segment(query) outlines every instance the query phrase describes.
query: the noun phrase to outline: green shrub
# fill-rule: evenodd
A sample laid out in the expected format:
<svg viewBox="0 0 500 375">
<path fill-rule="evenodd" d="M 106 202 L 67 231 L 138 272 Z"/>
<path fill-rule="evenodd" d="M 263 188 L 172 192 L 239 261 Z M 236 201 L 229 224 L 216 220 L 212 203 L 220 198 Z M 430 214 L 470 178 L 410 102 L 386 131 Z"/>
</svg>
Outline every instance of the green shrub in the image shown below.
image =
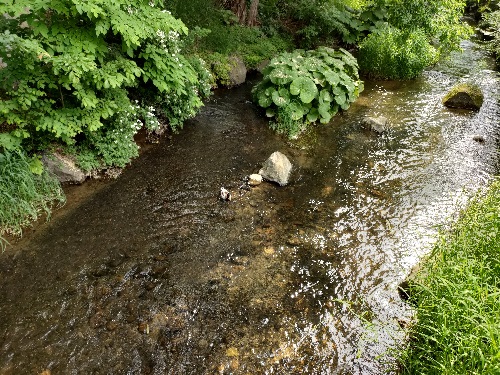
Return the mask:
<svg viewBox="0 0 500 375">
<path fill-rule="evenodd" d="M 358 76 L 358 66 L 355 58 L 348 52 L 342 49 L 338 51 L 325 47 L 321 47 L 316 50 L 307 51 L 297 50 L 291 53 L 283 53 L 271 60 L 270 64 L 263 70 L 263 80 L 252 89 L 255 100 L 261 107 L 265 108 L 267 117 L 276 117 L 276 123 L 272 126 L 277 130 L 290 136 L 294 136 L 309 123 L 313 123 L 318 120 L 322 123 L 328 123 L 335 114 L 341 109 L 346 110 L 364 88 Z"/>
<path fill-rule="evenodd" d="M 420 75 L 425 68 L 436 61 L 438 56 L 435 48 L 429 44 L 427 37 L 421 30 L 407 31 L 402 31 L 393 27 L 388 27 L 373 33 L 363 40 L 359 47 L 359 52 L 358 59 L 361 72 L 372 78 L 397 79 L 413 79 Z"/>
<path fill-rule="evenodd" d="M 30 159 L 24 154 L 20 152 L 8 152 L 0 153 L 0 246 L 3 249 L 6 243 L 2 236 L 6 234 L 21 235 L 23 227 L 33 220 L 37 219 L 42 211 L 49 217 L 51 204 L 54 202 L 61 204 L 65 201 L 64 195 L 58 181 L 46 172 L 41 170 L 39 160 Z M 33 170 L 38 173 L 40 174 L 33 173 Z"/>
<path fill-rule="evenodd" d="M 182 53 L 182 37 L 188 30 L 182 22 L 161 9 L 162 1 L 131 0 L 83 2 L 79 0 L 64 0 L 48 3 L 43 0 L 15 2 L 11 0 L 0 4 L 0 14 L 8 14 L 11 18 L 2 18 L 0 29 L 0 55 L 4 64 L 0 86 L 0 123 L 6 123 L 14 128 L 0 137 L 0 148 L 10 149 L 18 147 L 28 138 L 61 141 L 71 144 L 82 137 L 89 146 L 100 150 L 107 163 L 122 165 L 127 157 L 135 155 L 137 146 L 131 146 L 125 151 L 116 149 L 121 144 L 114 132 L 130 134 L 130 126 L 123 119 L 132 103 L 129 97 L 130 90 L 139 90 L 143 87 L 156 96 L 163 96 L 163 110 L 174 128 L 179 127 L 179 122 L 194 111 L 187 110 L 201 106 L 199 73 Z M 140 103 L 146 109 L 151 103 Z"/>
<path fill-rule="evenodd" d="M 416 321 L 410 332 L 409 348 L 402 357 L 403 374 L 440 374 L 447 375 L 474 374 L 491 375 L 500 373 L 500 181 L 495 181 L 485 196 L 478 196 L 462 214 L 451 233 L 443 234 L 430 255 L 411 284 L 410 293 L 410 301 L 416 305 Z"/>
<path fill-rule="evenodd" d="M 359 31 L 362 26 L 361 22 L 357 18 L 357 12 L 347 6 L 345 1 L 333 0 L 298 0 L 288 4 L 290 16 L 301 24 L 299 30 L 297 30 L 296 35 L 300 36 L 300 45 L 308 48 L 312 48 L 316 47 L 318 43 L 324 43 L 339 37 L 343 42 L 352 44 L 357 41 L 359 35 Z"/>
<path fill-rule="evenodd" d="M 386 6 L 388 23 L 397 29 L 412 32 L 416 30 L 426 35 L 428 40 L 433 42 L 440 55 L 445 54 L 451 51 L 460 49 L 460 42 L 471 35 L 472 30 L 462 19 L 466 4 L 466 0 L 382 0 Z"/>
<path fill-rule="evenodd" d="M 490 13 L 483 13 L 483 19 L 480 24 L 480 27 L 489 33 L 490 39 L 487 44 L 487 48 L 492 52 L 496 59 L 497 66 L 500 66 L 500 11 L 497 10 Z"/>
</svg>

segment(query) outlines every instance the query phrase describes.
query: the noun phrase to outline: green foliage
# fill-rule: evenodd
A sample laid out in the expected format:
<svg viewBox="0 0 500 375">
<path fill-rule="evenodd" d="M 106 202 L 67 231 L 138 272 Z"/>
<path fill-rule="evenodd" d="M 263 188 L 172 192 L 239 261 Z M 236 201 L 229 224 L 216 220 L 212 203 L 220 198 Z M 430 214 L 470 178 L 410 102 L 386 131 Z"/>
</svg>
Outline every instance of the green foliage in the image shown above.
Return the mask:
<svg viewBox="0 0 500 375">
<path fill-rule="evenodd" d="M 230 10 L 220 9 L 220 5 L 210 0 L 194 0 L 189 2 L 178 0 L 169 0 L 168 3 L 176 16 L 183 20 L 191 29 L 190 35 L 194 35 L 196 40 L 190 45 L 190 52 L 203 57 L 214 76 L 216 83 L 225 84 L 229 83 L 230 62 L 229 57 L 235 55 L 240 56 L 248 68 L 256 68 L 262 61 L 270 59 L 281 52 L 292 49 L 292 44 L 288 37 L 284 37 L 277 34 L 270 36 L 266 35 L 260 28 L 242 26 L 237 23 L 238 19 Z"/>
<path fill-rule="evenodd" d="M 480 24 L 480 26 L 488 35 L 490 39 L 487 44 L 487 48 L 492 52 L 496 59 L 496 64 L 500 67 L 500 11 L 497 10 L 490 13 L 483 13 L 483 19 Z"/>
<path fill-rule="evenodd" d="M 404 31 L 388 26 L 380 30 L 369 35 L 360 45 L 358 59 L 361 71 L 369 76 L 373 78 L 402 79 L 413 79 L 420 75 L 425 68 L 435 62 L 438 56 L 436 49 L 428 43 L 427 37 L 422 31 L 417 29 L 413 31 Z"/>
<path fill-rule="evenodd" d="M 0 247 L 3 249 L 6 243 L 2 236 L 6 234 L 18 235 L 22 235 L 22 228 L 28 224 L 31 220 L 37 220 L 41 212 L 45 213 L 49 217 L 52 202 L 64 203 L 65 199 L 61 188 L 59 182 L 47 173 L 40 170 L 40 160 L 36 159 L 32 159 L 20 152 L 8 152 L 0 153 Z"/>
<path fill-rule="evenodd" d="M 402 356 L 403 374 L 476 374 L 491 375 L 500 373 L 500 215 L 500 181 L 495 181 L 485 196 L 478 197 L 464 212 L 451 233 L 443 234 L 423 268 L 412 282 L 410 296 L 417 309 L 416 324 L 412 327 L 408 351 Z"/>
<path fill-rule="evenodd" d="M 161 11 L 162 1 L 120 0 L 111 2 L 103 0 L 88 2 L 80 0 L 64 0 L 48 3 L 44 0 L 18 1 L 9 0 L 0 5 L 0 14 L 8 14 L 11 18 L 4 20 L 0 32 L 0 56 L 4 63 L 0 85 L 0 122 L 14 127 L 8 134 L 2 134 L 0 146 L 6 149 L 16 149 L 29 137 L 48 140 L 59 140 L 71 144 L 83 135 L 86 145 L 101 150 L 98 154 L 108 162 L 123 166 L 126 157 L 137 155 L 137 145 L 118 152 L 116 145 L 123 145 L 113 133 L 118 132 L 131 133 L 120 121 L 132 104 L 129 98 L 129 91 L 146 87 L 157 96 L 163 96 L 163 111 L 177 114 L 167 116 L 175 129 L 187 114 L 193 115 L 193 111 L 187 111 L 180 117 L 178 113 L 179 108 L 200 108 L 199 88 L 206 82 L 199 82 L 200 73 L 182 53 L 182 36 L 187 34 L 187 27 L 167 11 Z M 106 141 L 114 144 L 104 147 Z M 168 98 L 172 98 L 172 109 Z"/>
<path fill-rule="evenodd" d="M 217 83 L 224 85 L 230 85 L 230 75 L 231 65 L 230 58 L 228 55 L 217 52 L 211 52 L 203 55 L 203 59 L 204 59 L 213 76 L 213 80 L 212 85 L 216 87 Z"/>
<path fill-rule="evenodd" d="M 295 135 L 309 123 L 313 123 L 318 120 L 322 123 L 328 123 L 335 114 L 341 109 L 346 110 L 357 98 L 363 87 L 358 75 L 358 66 L 355 58 L 345 50 L 341 49 L 337 51 L 327 47 L 322 47 L 311 51 L 297 50 L 291 53 L 283 53 L 271 60 L 270 64 L 263 70 L 263 80 L 253 88 L 253 94 L 256 102 L 265 109 L 268 117 L 276 117 L 276 123 L 271 126 L 281 132 L 291 137 Z"/>
<path fill-rule="evenodd" d="M 184 121 L 195 116 L 200 108 L 203 104 L 202 99 L 206 98 L 210 95 L 214 79 L 205 61 L 198 57 L 192 56 L 187 59 L 188 67 L 192 67 L 193 71 L 197 78 L 192 82 L 187 83 L 182 91 L 172 91 L 166 94 L 159 94 L 154 97 L 151 103 L 157 110 L 158 116 L 166 119 L 172 131 L 176 132 L 183 127 Z M 150 121 L 147 114 L 142 116 L 146 122 L 146 128 L 151 131 L 155 129 L 148 125 L 153 119 L 155 115 L 150 110 L 149 115 Z M 143 97 L 147 97 L 146 93 Z"/>
<path fill-rule="evenodd" d="M 424 33 L 440 53 L 447 53 L 453 50 L 458 50 L 460 41 L 470 36 L 471 30 L 462 20 L 462 18 L 466 4 L 466 0 L 383 0 L 382 3 L 387 7 L 389 24 L 400 30 L 411 31 L 419 30 Z"/>
<path fill-rule="evenodd" d="M 459 0 L 377 0 L 366 8 L 370 12 L 362 11 L 360 19 L 372 21 L 372 25 L 369 29 L 372 33 L 360 43 L 360 51 L 359 60 L 361 71 L 373 77 L 393 79 L 411 79 L 417 77 L 428 66 L 435 62 L 442 56 L 453 50 L 458 50 L 460 41 L 470 35 L 471 29 L 461 19 L 465 6 L 465 1 Z M 374 20 L 373 15 L 378 15 L 379 20 Z"/>
<path fill-rule="evenodd" d="M 357 12 L 347 6 L 346 1 L 334 0 L 299 0 L 287 4 L 288 8 L 289 16 L 302 24 L 296 34 L 301 37 L 300 44 L 307 48 L 315 47 L 320 43 L 324 43 L 330 41 L 334 38 L 340 36 L 343 42 L 351 44 L 356 42 L 359 36 L 363 25 L 357 17 Z"/>
</svg>

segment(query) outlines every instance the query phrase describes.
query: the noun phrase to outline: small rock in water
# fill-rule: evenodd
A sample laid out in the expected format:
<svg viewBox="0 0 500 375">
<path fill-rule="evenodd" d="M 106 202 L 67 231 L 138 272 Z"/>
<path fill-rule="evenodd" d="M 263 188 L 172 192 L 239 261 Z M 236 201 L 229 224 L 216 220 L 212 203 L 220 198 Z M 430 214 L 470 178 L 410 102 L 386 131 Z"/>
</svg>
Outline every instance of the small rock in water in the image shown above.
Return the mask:
<svg viewBox="0 0 500 375">
<path fill-rule="evenodd" d="M 221 187 L 220 194 L 220 199 L 226 201 L 231 201 L 232 197 L 230 192 L 226 189 L 223 187 Z"/>
<path fill-rule="evenodd" d="M 259 174 L 251 174 L 249 177 L 248 181 L 248 185 L 252 186 L 256 186 L 261 184 L 262 182 L 262 176 Z"/>
<path fill-rule="evenodd" d="M 479 143 L 484 143 L 485 141 L 484 137 L 480 135 L 474 135 L 473 138 L 473 140 Z"/>
<path fill-rule="evenodd" d="M 387 118 L 383 117 L 384 116 L 381 116 L 377 117 L 367 117 L 363 119 L 363 124 L 370 130 L 374 132 L 379 134 L 383 133 L 387 131 L 387 125 L 388 121 Z"/>
<path fill-rule="evenodd" d="M 231 347 L 226 350 L 226 356 L 231 357 L 235 357 L 239 356 L 239 354 L 237 348 L 233 347 Z"/>
</svg>

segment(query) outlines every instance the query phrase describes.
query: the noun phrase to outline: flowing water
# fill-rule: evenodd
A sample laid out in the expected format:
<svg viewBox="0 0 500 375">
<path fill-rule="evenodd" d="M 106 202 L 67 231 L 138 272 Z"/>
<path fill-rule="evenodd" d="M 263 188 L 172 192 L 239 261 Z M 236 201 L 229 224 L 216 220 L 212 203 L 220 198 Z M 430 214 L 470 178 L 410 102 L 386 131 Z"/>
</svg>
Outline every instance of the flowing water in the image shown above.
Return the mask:
<svg viewBox="0 0 500 375">
<path fill-rule="evenodd" d="M 387 374 L 397 371 L 392 350 L 404 344 L 405 328 L 413 312 L 399 297 L 398 286 L 430 248 L 438 227 L 447 224 L 474 192 L 487 184 L 496 171 L 499 109 L 498 104 L 498 78 L 485 54 L 473 42 L 463 42 L 464 53 L 425 73 L 422 78 L 411 82 L 367 82 L 365 92 L 351 108 L 328 125 L 317 126 L 292 143 L 272 133 L 250 99 L 250 85 L 227 91 L 221 90 L 181 133 L 144 152 L 116 181 L 87 184 L 86 198 L 60 211 L 51 222 L 42 226 L 0 256 L 0 374 L 82 374 Z M 292 184 L 284 187 L 266 183 L 249 190 L 243 178 L 257 171 L 264 160 L 277 149 L 289 156 L 295 168 Z M 485 93 L 485 103 L 479 112 L 448 110 L 439 103 L 442 97 L 456 82 L 468 79 L 480 84 Z M 391 128 L 381 136 L 371 132 L 361 125 L 365 115 L 388 117 Z M 232 191 L 232 202 L 217 200 L 221 185 Z M 473 141 L 475 134 L 484 137 L 484 143 Z"/>
</svg>

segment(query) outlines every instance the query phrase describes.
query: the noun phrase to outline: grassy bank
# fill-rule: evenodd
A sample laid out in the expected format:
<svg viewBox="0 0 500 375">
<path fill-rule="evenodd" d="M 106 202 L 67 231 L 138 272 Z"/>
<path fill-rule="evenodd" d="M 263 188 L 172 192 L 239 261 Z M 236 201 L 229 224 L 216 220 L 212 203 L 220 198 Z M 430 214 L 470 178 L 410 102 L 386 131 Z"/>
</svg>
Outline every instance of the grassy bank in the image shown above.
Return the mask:
<svg viewBox="0 0 500 375">
<path fill-rule="evenodd" d="M 33 169 L 37 169 L 32 160 L 20 152 L 6 152 L 0 154 L 0 250 L 4 249 L 6 241 L 3 237 L 6 234 L 21 235 L 23 227 L 27 226 L 32 221 L 36 221 L 41 214 L 45 214 L 50 217 L 50 208 L 55 201 L 61 204 L 65 201 L 64 195 L 60 186 L 59 182 L 45 171 L 40 170 L 33 174 Z"/>
<path fill-rule="evenodd" d="M 485 196 L 477 197 L 463 213 L 453 232 L 442 235 L 429 258 L 411 285 L 411 300 L 417 308 L 417 321 L 411 331 L 409 349 L 403 356 L 403 374 L 500 374 L 500 181 L 495 181 Z"/>
</svg>

